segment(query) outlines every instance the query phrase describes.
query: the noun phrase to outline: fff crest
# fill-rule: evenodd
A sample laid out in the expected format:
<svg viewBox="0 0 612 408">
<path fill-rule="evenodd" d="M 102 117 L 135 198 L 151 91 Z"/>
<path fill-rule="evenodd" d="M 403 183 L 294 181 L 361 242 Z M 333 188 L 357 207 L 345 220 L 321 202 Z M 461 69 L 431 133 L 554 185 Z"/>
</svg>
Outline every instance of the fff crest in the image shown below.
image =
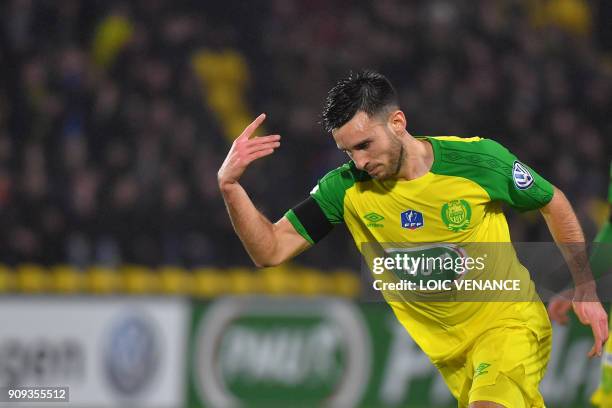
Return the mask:
<svg viewBox="0 0 612 408">
<path fill-rule="evenodd" d="M 401 213 L 401 226 L 407 229 L 414 230 L 423 227 L 424 223 L 423 214 L 420 212 L 410 209 Z"/>
</svg>

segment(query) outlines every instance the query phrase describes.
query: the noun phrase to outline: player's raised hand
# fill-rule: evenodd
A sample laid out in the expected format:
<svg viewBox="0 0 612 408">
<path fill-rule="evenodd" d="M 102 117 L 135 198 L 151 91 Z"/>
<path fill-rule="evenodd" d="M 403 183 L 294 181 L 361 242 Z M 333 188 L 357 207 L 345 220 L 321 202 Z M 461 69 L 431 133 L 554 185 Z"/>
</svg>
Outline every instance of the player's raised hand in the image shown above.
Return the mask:
<svg viewBox="0 0 612 408">
<path fill-rule="evenodd" d="M 280 146 L 280 135 L 270 135 L 252 138 L 252 136 L 256 130 L 266 118 L 266 114 L 260 114 L 252 123 L 248 125 L 237 139 L 233 143 L 228 154 L 218 172 L 218 178 L 219 186 L 236 183 L 250 164 L 256 160 L 271 154 Z"/>
<path fill-rule="evenodd" d="M 588 355 L 589 357 L 602 356 L 603 344 L 607 341 L 609 332 L 608 325 L 608 317 L 597 297 L 594 285 L 588 285 L 588 289 L 577 290 L 572 303 L 574 311 L 581 323 L 591 326 L 594 338 L 594 344 Z"/>
</svg>

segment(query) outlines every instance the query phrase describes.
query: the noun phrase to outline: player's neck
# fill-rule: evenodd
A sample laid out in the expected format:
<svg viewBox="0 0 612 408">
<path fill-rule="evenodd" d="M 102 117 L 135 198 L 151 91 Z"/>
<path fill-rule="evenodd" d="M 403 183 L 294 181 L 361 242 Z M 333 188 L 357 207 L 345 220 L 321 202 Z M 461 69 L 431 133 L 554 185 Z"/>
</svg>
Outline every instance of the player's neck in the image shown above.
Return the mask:
<svg viewBox="0 0 612 408">
<path fill-rule="evenodd" d="M 432 166 L 434 160 L 433 149 L 430 143 L 426 140 L 419 140 L 408 134 L 408 137 L 404 138 L 403 143 L 403 160 L 401 168 L 398 174 L 398 178 L 409 180 L 412 180 L 423 176 L 429 172 Z"/>
</svg>

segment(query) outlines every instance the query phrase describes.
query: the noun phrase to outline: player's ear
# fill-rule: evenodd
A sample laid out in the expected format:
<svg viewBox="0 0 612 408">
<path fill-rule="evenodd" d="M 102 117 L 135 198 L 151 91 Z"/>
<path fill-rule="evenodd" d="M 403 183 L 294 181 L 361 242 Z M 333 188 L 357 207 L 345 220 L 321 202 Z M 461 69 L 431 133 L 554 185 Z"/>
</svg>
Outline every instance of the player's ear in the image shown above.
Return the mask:
<svg viewBox="0 0 612 408">
<path fill-rule="evenodd" d="M 394 132 L 399 135 L 404 133 L 406 129 L 406 123 L 407 125 L 406 119 L 404 113 L 400 110 L 395 110 L 390 113 L 389 122 Z"/>
</svg>

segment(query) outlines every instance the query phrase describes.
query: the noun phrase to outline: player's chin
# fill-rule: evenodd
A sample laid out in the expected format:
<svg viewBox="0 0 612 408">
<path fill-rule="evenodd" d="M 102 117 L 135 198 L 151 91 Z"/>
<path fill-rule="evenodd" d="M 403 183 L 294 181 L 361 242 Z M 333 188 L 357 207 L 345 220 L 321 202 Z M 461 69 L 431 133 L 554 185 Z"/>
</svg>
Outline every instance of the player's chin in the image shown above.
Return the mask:
<svg viewBox="0 0 612 408">
<path fill-rule="evenodd" d="M 383 179 L 388 177 L 388 175 L 385 171 L 384 167 L 382 165 L 378 165 L 374 167 L 373 171 L 369 172 L 368 173 L 371 178 L 379 180 Z"/>
<path fill-rule="evenodd" d="M 376 172 L 378 173 L 370 174 L 370 175 L 373 179 L 378 180 L 385 180 L 390 178 L 392 176 L 384 172 Z"/>
</svg>

